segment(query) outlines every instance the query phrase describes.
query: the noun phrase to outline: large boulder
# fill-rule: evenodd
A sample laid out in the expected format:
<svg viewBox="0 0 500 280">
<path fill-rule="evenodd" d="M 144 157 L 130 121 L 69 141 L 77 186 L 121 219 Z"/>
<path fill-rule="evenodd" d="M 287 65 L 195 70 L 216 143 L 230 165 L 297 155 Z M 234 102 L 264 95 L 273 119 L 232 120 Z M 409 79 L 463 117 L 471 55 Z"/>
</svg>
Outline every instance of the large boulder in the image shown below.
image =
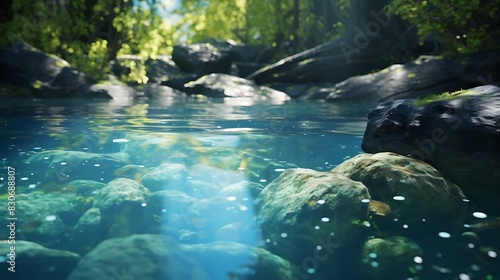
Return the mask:
<svg viewBox="0 0 500 280">
<path fill-rule="evenodd" d="M 361 154 L 342 163 L 332 170 L 348 177 L 353 180 L 361 182 L 367 187 L 372 198 L 371 207 L 377 214 L 386 216 L 386 220 L 382 220 L 383 224 L 377 225 L 382 229 L 389 230 L 394 233 L 419 238 L 438 237 L 439 231 L 454 233 L 461 229 L 468 209 L 464 194 L 457 186 L 444 179 L 437 169 L 422 161 L 392 153 L 378 153 L 376 154 Z M 383 210 L 384 205 L 388 205 L 388 210 Z"/>
<path fill-rule="evenodd" d="M 398 100 L 381 104 L 367 115 L 369 119 L 362 143 L 363 150 L 369 153 L 389 151 L 419 159 L 429 163 L 438 170 L 452 182 L 458 185 L 479 208 L 499 215 L 500 211 L 497 205 L 500 200 L 500 127 L 500 88 L 493 86 L 482 86 L 467 91 L 461 95 L 455 97 L 422 104 L 414 100 Z"/>
<path fill-rule="evenodd" d="M 50 249 L 33 242 L 22 240 L 16 240 L 15 244 L 3 239 L 0 243 L 0 275 L 1 279 L 22 279 L 43 280 L 47 279 L 58 280 L 65 280 L 80 259 L 79 255 L 70 251 Z M 15 246 L 15 250 L 10 249 Z"/>
<path fill-rule="evenodd" d="M 9 48 L 0 50 L 0 83 L 11 84 L 30 89 L 37 97 L 67 97 L 82 96 L 89 82 L 88 78 L 84 74 L 73 68 L 64 60 L 53 55 L 47 54 L 25 43 L 13 43 Z"/>
<path fill-rule="evenodd" d="M 282 92 L 263 86 L 259 86 L 249 80 L 225 74 L 211 74 L 202 77 L 196 81 L 190 82 L 185 85 L 186 91 L 191 94 L 201 94 L 210 97 L 244 97 L 258 99 L 269 99 L 285 101 L 290 99 L 289 96 Z"/>
<path fill-rule="evenodd" d="M 354 181 L 340 174 L 296 168 L 287 170 L 265 188 L 257 198 L 258 217 L 260 221 L 264 239 L 268 250 L 291 261 L 299 266 L 293 272 L 299 276 L 326 272 L 330 274 L 343 270 L 343 261 L 349 259 L 349 253 L 357 251 L 356 246 L 362 242 L 366 227 L 362 224 L 368 216 L 368 203 L 370 196 L 367 189 L 362 183 Z"/>
</svg>

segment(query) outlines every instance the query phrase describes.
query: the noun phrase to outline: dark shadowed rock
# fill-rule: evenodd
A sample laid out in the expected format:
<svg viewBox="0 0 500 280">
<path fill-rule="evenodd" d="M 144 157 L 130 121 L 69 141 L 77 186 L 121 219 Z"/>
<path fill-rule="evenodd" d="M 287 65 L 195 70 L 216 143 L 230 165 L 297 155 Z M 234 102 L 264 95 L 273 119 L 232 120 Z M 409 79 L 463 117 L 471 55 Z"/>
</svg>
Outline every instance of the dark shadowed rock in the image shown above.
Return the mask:
<svg viewBox="0 0 500 280">
<path fill-rule="evenodd" d="M 289 96 L 282 92 L 266 87 L 257 85 L 251 81 L 234 76 L 223 74 L 211 74 L 202 77 L 196 81 L 190 82 L 185 85 L 187 92 L 191 94 L 201 94 L 210 97 L 243 97 L 259 99 L 269 99 L 286 100 L 290 99 Z"/>
<path fill-rule="evenodd" d="M 50 249 L 33 242 L 22 240 L 16 240 L 15 244 L 11 244 L 3 240 L 0 243 L 0 275 L 1 279 L 20 279 L 43 280 L 49 279 L 54 280 L 65 280 L 80 259 L 79 255 L 70 251 Z M 10 246 L 15 246 L 15 263 L 14 272 L 9 271 L 10 264 L 6 261 L 10 259 Z"/>
<path fill-rule="evenodd" d="M 85 75 L 70 66 L 69 63 L 62 59 L 53 55 L 47 54 L 25 43 L 13 43 L 10 48 L 6 49 L 0 50 L 0 83 L 6 83 L 28 88 L 38 97 L 70 97 L 81 96 L 89 81 Z"/>
<path fill-rule="evenodd" d="M 229 73 L 232 63 L 232 59 L 230 55 L 227 51 L 221 50 L 209 43 L 200 43 L 198 44 L 180 45 L 174 46 L 172 54 L 172 59 L 180 69 L 188 72 L 200 74 L 202 75 L 212 73 Z"/>
<path fill-rule="evenodd" d="M 399 236 L 393 236 L 385 239 L 377 238 L 368 240 L 363 246 L 362 255 L 362 267 L 363 271 L 369 279 L 406 279 L 414 277 L 422 273 L 422 265 L 420 265 L 423 256 L 423 252 L 419 245 L 413 241 L 407 238 Z"/>
<path fill-rule="evenodd" d="M 396 64 L 375 73 L 351 77 L 332 87 L 315 88 L 308 90 L 307 95 L 320 95 L 328 92 L 326 100 L 335 102 L 344 101 L 360 101 L 372 104 L 390 100 L 409 98 L 417 98 L 432 94 L 436 94 L 447 91 L 453 91 L 493 82 L 500 77 L 500 51 L 492 51 L 456 57 L 444 58 L 429 56 L 423 56 L 416 60 L 402 64 Z"/>
<path fill-rule="evenodd" d="M 369 119 L 362 144 L 363 150 L 370 153 L 389 151 L 423 160 L 429 163 L 462 189 L 480 208 L 499 213 L 498 204 L 500 200 L 500 88 L 493 86 L 485 86 L 475 88 L 453 99 L 431 102 L 424 106 L 416 106 L 413 100 L 399 100 L 381 104 L 367 115 Z"/>
</svg>

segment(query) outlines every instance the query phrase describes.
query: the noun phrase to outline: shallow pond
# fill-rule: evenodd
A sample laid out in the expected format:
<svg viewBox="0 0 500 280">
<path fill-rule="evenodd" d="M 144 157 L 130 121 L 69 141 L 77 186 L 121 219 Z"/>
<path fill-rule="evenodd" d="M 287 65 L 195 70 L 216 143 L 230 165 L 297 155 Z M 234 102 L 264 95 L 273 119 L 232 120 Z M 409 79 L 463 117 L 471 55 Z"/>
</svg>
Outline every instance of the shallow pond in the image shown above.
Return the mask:
<svg viewBox="0 0 500 280">
<path fill-rule="evenodd" d="M 327 172 L 344 161 L 363 152 L 360 147 L 369 108 L 360 106 L 296 101 L 277 104 L 234 99 L 146 100 L 142 101 L 116 100 L 1 100 L 0 111 L 2 171 L 0 185 L 1 219 L 6 225 L 0 231 L 0 239 L 15 240 L 18 245 L 14 251 L 2 244 L 10 254 L 1 254 L 3 276 L 12 265 L 11 260 L 17 261 L 16 272 L 25 279 L 67 279 L 88 279 L 98 277 L 105 279 L 272 279 L 278 275 L 287 275 L 281 279 L 328 279 L 315 274 L 315 269 L 328 263 L 311 257 L 309 268 L 284 265 L 284 260 L 255 249 L 281 245 L 262 238 L 253 203 L 260 191 L 287 169 L 297 167 Z M 33 241 L 48 248 L 77 252 L 80 256 L 67 256 L 53 259 L 40 253 L 40 258 L 48 260 L 35 269 L 43 271 L 41 278 L 34 278 L 29 267 L 23 266 L 23 247 L 32 248 L 20 240 Z M 431 264 L 443 279 L 469 279 L 467 274 Z M 468 266 L 464 271 L 481 270 L 481 264 L 457 256 L 456 261 Z M 92 272 L 79 264 L 79 272 L 71 274 L 81 256 L 87 260 L 87 265 L 100 271 Z M 143 244 L 141 250 L 130 249 L 130 244 Z M 452 254 L 445 253 L 447 263 L 454 262 Z M 497 251 L 484 249 L 486 258 Z M 283 232 L 282 238 L 301 232 Z M 355 265 L 344 270 L 358 270 Z M 113 238 L 113 242 L 97 245 Z M 414 260 L 419 266 L 422 258 Z M 24 264 L 31 265 L 24 256 Z M 480 275 L 493 276 L 487 272 Z M 288 269 L 288 274 L 279 274 Z"/>
</svg>

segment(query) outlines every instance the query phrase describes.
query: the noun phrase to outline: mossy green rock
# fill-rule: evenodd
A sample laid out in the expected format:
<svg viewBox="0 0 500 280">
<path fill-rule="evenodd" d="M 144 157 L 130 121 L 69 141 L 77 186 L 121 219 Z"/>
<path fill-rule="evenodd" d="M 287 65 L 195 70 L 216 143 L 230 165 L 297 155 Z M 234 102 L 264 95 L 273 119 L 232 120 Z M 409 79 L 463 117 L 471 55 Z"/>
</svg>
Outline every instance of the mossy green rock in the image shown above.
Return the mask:
<svg viewBox="0 0 500 280">
<path fill-rule="evenodd" d="M 390 224 L 390 229 L 404 235 L 421 235 L 422 230 L 431 231 L 435 237 L 438 231 L 456 231 L 462 227 L 468 208 L 468 204 L 464 202 L 465 196 L 460 188 L 443 178 L 442 174 L 430 165 L 422 161 L 392 153 L 379 153 L 375 154 L 361 154 L 342 163 L 332 170 L 364 184 L 368 189 L 372 199 L 380 201 L 389 205 L 391 209 L 390 219 L 398 219 Z M 427 237 L 423 235 L 418 237 Z"/>
</svg>

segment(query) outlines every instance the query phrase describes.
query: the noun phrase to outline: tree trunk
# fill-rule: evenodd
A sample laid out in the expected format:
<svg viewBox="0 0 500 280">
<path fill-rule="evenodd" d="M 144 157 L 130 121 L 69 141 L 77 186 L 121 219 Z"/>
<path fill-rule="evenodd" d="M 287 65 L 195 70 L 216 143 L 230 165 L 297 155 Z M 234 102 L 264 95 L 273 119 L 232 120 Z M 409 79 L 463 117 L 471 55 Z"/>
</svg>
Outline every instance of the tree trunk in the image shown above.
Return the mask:
<svg viewBox="0 0 500 280">
<path fill-rule="evenodd" d="M 422 52 L 418 47 L 418 40 L 415 29 L 410 27 L 397 17 L 388 17 L 383 9 L 390 0 L 350 0 L 350 19 L 345 24 L 345 32 L 343 36 L 335 41 L 329 42 L 281 60 L 274 64 L 261 69 L 246 77 L 252 79 L 257 83 L 282 82 L 300 83 L 315 82 L 329 82 L 336 83 L 352 76 L 364 74 L 381 69 L 395 63 L 401 63 Z M 330 13 L 334 12 L 332 7 Z"/>
</svg>

